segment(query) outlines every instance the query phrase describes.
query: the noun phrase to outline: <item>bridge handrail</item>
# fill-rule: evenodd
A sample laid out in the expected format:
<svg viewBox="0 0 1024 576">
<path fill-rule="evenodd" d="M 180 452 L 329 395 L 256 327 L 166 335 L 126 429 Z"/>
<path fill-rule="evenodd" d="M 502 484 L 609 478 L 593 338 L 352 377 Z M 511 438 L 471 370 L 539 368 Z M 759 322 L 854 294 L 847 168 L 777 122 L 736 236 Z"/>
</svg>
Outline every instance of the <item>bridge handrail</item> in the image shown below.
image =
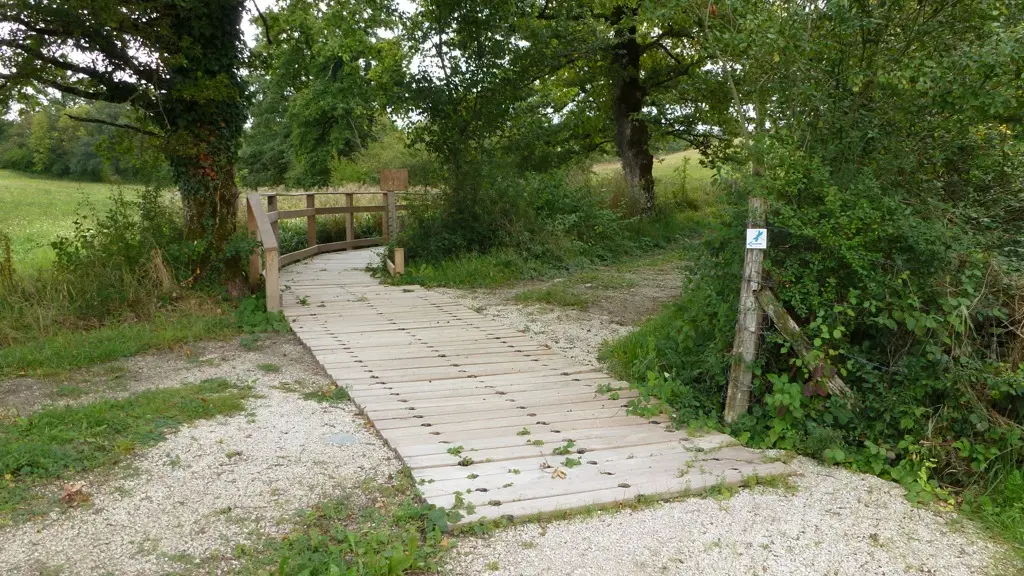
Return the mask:
<svg viewBox="0 0 1024 576">
<path fill-rule="evenodd" d="M 258 248 L 250 257 L 248 278 L 251 290 L 258 288 L 260 276 L 265 278 L 267 307 L 269 311 L 279 311 L 281 307 L 280 287 L 279 282 L 280 268 L 294 262 L 322 253 L 388 244 L 393 233 L 398 233 L 398 211 L 407 209 L 407 205 L 397 203 L 397 194 L 404 194 L 409 181 L 406 170 L 387 170 L 382 172 L 381 192 L 337 192 L 333 191 L 294 193 L 251 193 L 246 196 L 248 231 L 262 246 L 263 259 Z M 284 255 L 280 255 L 278 223 L 281 220 L 307 218 L 307 247 Z M 346 241 L 318 244 L 316 236 L 316 216 L 344 214 L 346 218 Z M 383 213 L 382 224 L 382 236 L 373 238 L 355 239 L 354 218 L 355 213 Z M 306 196 L 306 209 L 279 210 L 278 205 L 278 196 Z M 346 206 L 316 207 L 316 196 L 345 194 Z M 354 196 L 360 194 L 373 194 L 384 195 L 384 205 L 355 206 Z M 399 274 L 404 267 L 404 263 L 397 268 Z M 267 203 L 266 210 L 263 205 L 264 197 Z"/>
</svg>

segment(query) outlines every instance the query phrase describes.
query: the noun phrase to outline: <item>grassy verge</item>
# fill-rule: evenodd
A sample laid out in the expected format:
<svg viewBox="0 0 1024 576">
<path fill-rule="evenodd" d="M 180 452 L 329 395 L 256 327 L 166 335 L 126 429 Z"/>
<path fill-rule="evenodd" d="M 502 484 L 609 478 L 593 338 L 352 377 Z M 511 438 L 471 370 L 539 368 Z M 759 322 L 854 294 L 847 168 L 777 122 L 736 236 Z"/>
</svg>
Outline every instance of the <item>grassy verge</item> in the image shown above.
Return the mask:
<svg viewBox="0 0 1024 576">
<path fill-rule="evenodd" d="M 201 306 L 195 306 L 159 313 L 150 321 L 113 323 L 91 330 L 61 331 L 0 349 L 0 379 L 22 376 L 46 377 L 65 373 L 69 371 L 125 358 L 148 351 L 172 348 L 178 344 L 204 340 L 228 339 L 245 333 L 250 340 L 258 339 L 258 334 L 268 332 L 287 332 L 288 326 L 282 315 L 266 313 L 263 301 L 257 298 L 244 299 L 234 310 L 210 301 Z"/>
<path fill-rule="evenodd" d="M 436 572 L 438 563 L 450 543 L 443 533 L 450 518 L 454 520 L 454 514 L 421 502 L 409 472 L 400 473 L 394 485 L 385 485 L 369 482 L 358 491 L 320 504 L 302 515 L 294 529 L 283 538 L 268 538 L 259 546 L 239 550 L 243 566 L 237 573 L 245 575 L 347 576 L 421 574 Z"/>
<path fill-rule="evenodd" d="M 44 409 L 24 418 L 0 425 L 0 524 L 44 511 L 54 504 L 55 495 L 44 494 L 38 489 L 45 483 L 66 478 L 73 474 L 114 465 L 136 450 L 157 444 L 181 425 L 202 419 L 241 412 L 244 408 L 244 400 L 253 394 L 249 389 L 236 386 L 222 378 L 195 384 L 143 392 L 122 400 L 107 400 L 80 406 Z"/>
<path fill-rule="evenodd" d="M 600 265 L 628 269 L 637 267 L 640 263 L 652 265 L 674 259 L 679 247 L 698 237 L 716 217 L 712 211 L 683 211 L 664 214 L 654 218 L 630 221 L 623 226 L 613 248 L 577 246 L 560 251 L 545 251 L 531 255 L 513 249 L 504 249 L 484 254 L 464 254 L 435 263 L 424 263 L 408 260 L 404 276 L 388 279 L 392 284 L 414 284 L 428 287 L 493 288 L 511 285 L 519 281 L 547 279 L 569 275 L 580 280 L 579 284 L 587 283 L 587 275 Z M 535 298 L 525 297 L 527 302 L 563 300 L 560 294 L 542 294 Z M 573 307 L 584 305 L 570 294 L 565 294 Z"/>
<path fill-rule="evenodd" d="M 135 355 L 146 351 L 169 348 L 180 343 L 206 339 L 224 339 L 239 333 L 236 323 L 230 313 L 206 314 L 186 312 L 162 314 L 147 322 L 113 324 L 89 331 L 69 331 L 46 337 L 29 343 L 13 346 L 0 350 L 0 379 L 21 375 L 47 376 Z"/>
</svg>

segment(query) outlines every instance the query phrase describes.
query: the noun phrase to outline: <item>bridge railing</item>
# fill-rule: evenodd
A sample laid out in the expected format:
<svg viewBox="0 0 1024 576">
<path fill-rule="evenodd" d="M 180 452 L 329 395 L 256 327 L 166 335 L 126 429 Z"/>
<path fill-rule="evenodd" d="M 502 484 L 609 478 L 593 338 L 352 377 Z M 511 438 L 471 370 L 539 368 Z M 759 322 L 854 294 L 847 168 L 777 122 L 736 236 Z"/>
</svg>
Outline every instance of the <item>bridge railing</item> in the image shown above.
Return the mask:
<svg viewBox="0 0 1024 576">
<path fill-rule="evenodd" d="M 251 290 L 258 288 L 261 275 L 265 282 L 267 307 L 269 311 L 279 311 L 281 307 L 279 275 L 282 266 L 319 254 L 388 244 L 392 236 L 398 232 L 399 221 L 398 213 L 406 209 L 407 205 L 399 204 L 399 195 L 407 193 L 408 179 L 406 170 L 384 170 L 381 174 L 381 192 L 356 192 L 334 191 L 286 193 L 250 193 L 246 197 L 248 231 L 262 247 L 263 259 L 258 247 L 250 257 L 248 277 Z M 279 224 L 281 220 L 306 218 L 307 248 L 280 255 Z M 346 240 L 322 244 L 317 243 L 317 216 L 336 215 L 345 215 Z M 354 214 L 377 213 L 382 214 L 381 237 L 355 239 Z M 306 208 L 283 210 L 279 208 L 280 197 L 305 197 Z M 317 206 L 317 196 L 345 196 L 345 206 Z M 382 196 L 382 203 L 367 205 L 357 204 L 356 196 Z"/>
</svg>

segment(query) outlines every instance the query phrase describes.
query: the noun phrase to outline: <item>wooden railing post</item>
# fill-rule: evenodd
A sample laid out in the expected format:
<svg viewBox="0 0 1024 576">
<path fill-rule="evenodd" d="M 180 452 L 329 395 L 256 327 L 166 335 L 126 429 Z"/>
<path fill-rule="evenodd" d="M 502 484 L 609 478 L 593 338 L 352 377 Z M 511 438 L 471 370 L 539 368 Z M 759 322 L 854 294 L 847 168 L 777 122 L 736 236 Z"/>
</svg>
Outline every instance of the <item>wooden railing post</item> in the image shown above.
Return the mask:
<svg viewBox="0 0 1024 576">
<path fill-rule="evenodd" d="M 263 209 L 261 197 L 257 194 L 249 194 L 247 198 L 247 206 L 248 224 L 256 233 L 256 237 L 261 243 L 265 260 L 264 268 L 266 291 L 266 303 L 268 311 L 276 312 L 281 310 L 281 302 L 279 276 L 280 267 L 278 242 L 276 232 L 271 225 L 269 216 Z M 252 282 L 254 271 L 257 278 L 259 274 L 259 255 L 250 256 L 250 282 Z M 276 208 L 276 196 L 272 203 L 268 200 L 272 207 Z"/>
<path fill-rule="evenodd" d="M 405 261 L 404 252 L 404 248 L 396 247 L 394 250 L 394 258 L 395 274 L 400 275 L 404 273 Z"/>
<path fill-rule="evenodd" d="M 267 210 L 268 214 L 279 210 L 278 205 L 278 197 L 273 194 L 267 196 Z M 275 240 L 279 240 L 279 224 L 276 220 L 270 223 L 275 237 Z"/>
<path fill-rule="evenodd" d="M 354 217 L 354 213 L 350 212 L 345 214 L 346 232 L 346 241 L 351 242 L 355 240 Z M 354 194 L 350 193 L 345 193 L 346 201 L 346 207 L 350 208 L 350 209 L 354 207 Z"/>
<path fill-rule="evenodd" d="M 382 227 L 384 231 L 383 237 L 385 242 L 390 242 L 392 235 L 397 235 L 398 231 L 396 196 L 394 192 L 407 190 L 408 186 L 408 169 L 385 169 L 380 171 L 380 189 L 384 193 L 386 209 Z"/>
<path fill-rule="evenodd" d="M 399 232 L 397 213 L 397 203 L 396 194 L 393 192 L 387 192 L 387 215 L 389 223 L 388 227 L 391 234 L 397 236 Z"/>
<path fill-rule="evenodd" d="M 748 411 L 752 385 L 753 365 L 757 357 L 763 314 L 756 297 L 761 285 L 764 253 L 767 246 L 767 241 L 765 228 L 766 222 L 767 203 L 764 199 L 751 197 L 749 201 L 749 211 L 747 229 L 762 232 L 764 237 L 757 236 L 756 242 L 745 241 L 746 246 L 737 323 L 733 349 L 733 359 L 729 375 L 726 403 L 724 417 L 725 423 L 732 423 Z"/>
<path fill-rule="evenodd" d="M 382 224 L 382 236 L 385 244 L 390 242 L 391 229 L 390 224 L 390 209 L 386 208 L 381 220 Z M 383 192 L 385 206 L 390 207 L 391 203 L 391 193 L 387 191 Z"/>
<path fill-rule="evenodd" d="M 260 272 L 260 252 L 258 246 L 254 246 L 253 250 L 249 257 L 248 280 L 250 291 L 254 291 L 258 288 Z M 256 219 L 251 203 L 247 197 L 246 201 L 247 227 L 250 237 L 254 239 L 258 239 L 258 231 Z"/>
<path fill-rule="evenodd" d="M 266 298 L 267 310 L 270 312 L 279 312 L 281 309 L 281 299 L 279 279 L 280 266 L 279 263 L 279 251 L 276 247 L 265 251 L 266 267 Z"/>
<path fill-rule="evenodd" d="M 311 248 L 317 245 L 317 229 L 315 210 L 316 201 L 315 203 L 316 195 L 314 194 L 306 194 L 306 207 L 314 212 L 307 217 L 307 247 Z"/>
</svg>

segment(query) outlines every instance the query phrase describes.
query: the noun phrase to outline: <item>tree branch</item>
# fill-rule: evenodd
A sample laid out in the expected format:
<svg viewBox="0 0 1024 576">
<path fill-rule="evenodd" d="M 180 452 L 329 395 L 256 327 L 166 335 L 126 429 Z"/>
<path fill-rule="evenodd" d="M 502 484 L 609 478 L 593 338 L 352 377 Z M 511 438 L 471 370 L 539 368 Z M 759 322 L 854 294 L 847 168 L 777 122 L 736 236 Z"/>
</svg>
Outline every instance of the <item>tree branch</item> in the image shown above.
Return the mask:
<svg viewBox="0 0 1024 576">
<path fill-rule="evenodd" d="M 65 111 L 64 115 L 70 119 L 80 122 L 98 124 L 133 131 L 140 134 L 152 137 L 163 137 L 160 133 L 142 128 L 137 126 L 109 121 L 95 118 L 83 117 L 74 115 Z"/>
<path fill-rule="evenodd" d="M 268 46 L 273 46 L 273 42 L 271 36 L 269 28 L 269 24 L 267 19 L 259 7 L 256 0 L 252 0 L 252 4 L 255 10 L 263 25 L 264 30 Z"/>
</svg>

